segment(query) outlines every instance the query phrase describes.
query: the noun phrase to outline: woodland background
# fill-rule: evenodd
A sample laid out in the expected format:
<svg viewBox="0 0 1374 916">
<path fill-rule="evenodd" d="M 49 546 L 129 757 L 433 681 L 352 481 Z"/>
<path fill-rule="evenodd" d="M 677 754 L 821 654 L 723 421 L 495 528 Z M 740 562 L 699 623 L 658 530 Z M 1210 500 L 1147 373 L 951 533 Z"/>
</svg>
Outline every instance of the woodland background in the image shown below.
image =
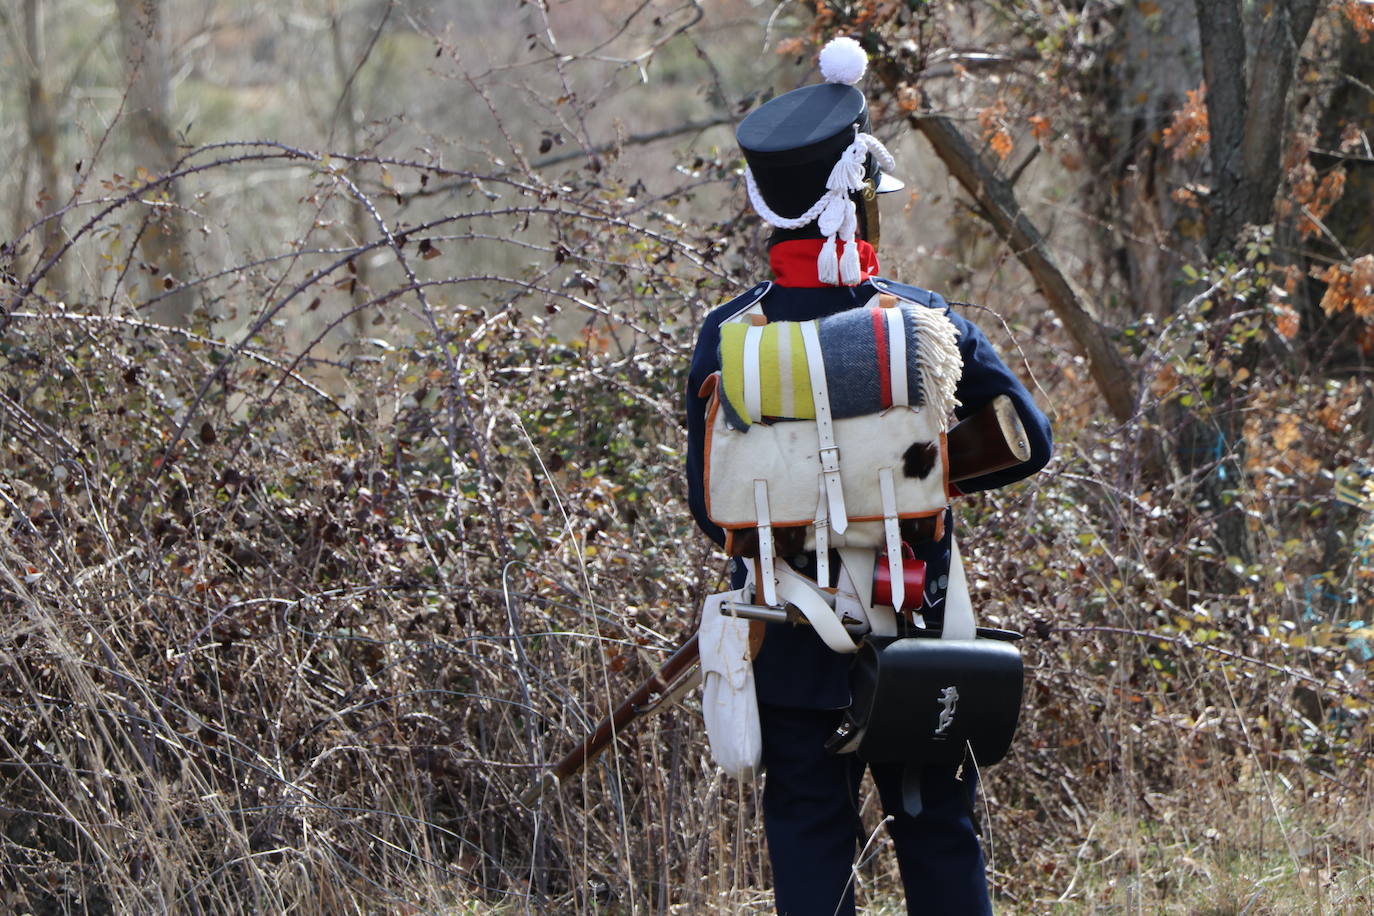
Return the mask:
<svg viewBox="0 0 1374 916">
<path fill-rule="evenodd" d="M 962 501 L 957 509 L 982 619 L 1026 631 L 1027 695 L 1017 748 L 985 776 L 981 822 L 1002 913 L 1368 913 L 1372 907 L 1374 485 L 1370 465 L 1374 331 L 1374 4 L 1353 0 L 996 0 L 973 4 L 883 0 L 503 0 L 224 0 L 6 0 L 0 13 L 0 736 L 0 910 L 19 913 L 767 913 L 770 902 L 755 790 L 714 772 L 693 700 L 648 722 L 571 783 L 526 807 L 518 799 L 540 772 L 685 637 L 724 566 L 686 514 L 679 398 L 699 318 L 763 274 L 763 227 L 746 206 L 731 125 L 767 96 L 812 81 L 820 42 L 848 33 L 874 55 L 864 89 L 910 192 L 886 203 L 881 254 L 886 275 L 941 290 L 983 328 L 1053 416 L 1057 458 L 1030 482 Z M 869 913 L 899 913 L 895 870 L 878 830 L 855 873 Z"/>
</svg>

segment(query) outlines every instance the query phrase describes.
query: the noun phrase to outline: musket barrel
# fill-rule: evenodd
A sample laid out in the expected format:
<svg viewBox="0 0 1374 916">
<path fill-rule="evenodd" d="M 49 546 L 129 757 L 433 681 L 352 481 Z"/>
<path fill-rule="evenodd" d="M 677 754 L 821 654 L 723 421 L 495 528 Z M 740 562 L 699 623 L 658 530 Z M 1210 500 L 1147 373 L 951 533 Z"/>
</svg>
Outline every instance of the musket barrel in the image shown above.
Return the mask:
<svg viewBox="0 0 1374 916">
<path fill-rule="evenodd" d="M 777 608 L 738 602 L 723 602 L 721 606 L 721 614 L 749 620 L 758 620 L 766 622 L 786 623 L 792 621 L 795 615 L 784 608 Z"/>
<path fill-rule="evenodd" d="M 614 738 L 635 719 L 652 711 L 660 704 L 650 702 L 657 696 L 673 690 L 680 680 L 699 660 L 698 638 L 695 632 L 663 665 L 658 671 L 639 686 L 635 691 L 600 722 L 588 737 L 541 776 L 539 780 L 521 795 L 520 801 L 528 806 L 538 798 L 545 786 L 551 782 L 556 785 L 576 774 L 611 743 Z"/>
</svg>

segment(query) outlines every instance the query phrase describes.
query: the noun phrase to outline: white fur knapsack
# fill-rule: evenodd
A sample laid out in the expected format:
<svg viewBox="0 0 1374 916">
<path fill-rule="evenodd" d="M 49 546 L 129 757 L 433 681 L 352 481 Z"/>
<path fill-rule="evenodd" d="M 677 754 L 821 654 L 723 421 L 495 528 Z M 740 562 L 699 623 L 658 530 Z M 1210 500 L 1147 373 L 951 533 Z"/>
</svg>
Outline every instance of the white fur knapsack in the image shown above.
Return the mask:
<svg viewBox="0 0 1374 916">
<path fill-rule="evenodd" d="M 768 605 L 776 605 L 776 531 L 805 528 L 803 547 L 817 553 L 819 586 L 830 587 L 829 548 L 879 548 L 885 553 L 895 587 L 900 590 L 902 553 L 898 524 L 902 519 L 941 516 L 950 498 L 945 436 L 951 421 L 962 364 L 955 326 L 943 312 L 887 294 L 875 294 L 866 305 L 813 321 L 767 323 L 756 305 L 721 324 L 721 371 L 708 380 L 705 487 L 708 516 L 729 533 L 731 553 L 740 553 L 738 538 L 756 535 L 760 596 Z"/>
</svg>

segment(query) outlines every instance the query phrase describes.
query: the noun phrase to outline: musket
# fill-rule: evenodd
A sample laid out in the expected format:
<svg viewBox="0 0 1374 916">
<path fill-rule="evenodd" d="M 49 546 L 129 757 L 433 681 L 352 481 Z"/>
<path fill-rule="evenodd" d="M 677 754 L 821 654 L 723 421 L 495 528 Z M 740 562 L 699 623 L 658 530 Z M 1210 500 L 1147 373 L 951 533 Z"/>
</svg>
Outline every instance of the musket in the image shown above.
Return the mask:
<svg viewBox="0 0 1374 916">
<path fill-rule="evenodd" d="M 599 723 L 583 742 L 563 757 L 523 793 L 520 800 L 526 806 L 532 805 L 547 784 L 557 785 L 579 772 L 633 722 L 675 702 L 696 686 L 700 680 L 698 638 L 695 632 L 659 669 Z M 1028 439 L 1014 405 L 1006 395 L 1000 395 L 949 430 L 947 437 L 947 451 L 952 482 L 956 483 L 1002 470 L 1028 460 L 1030 456 Z M 733 610 L 739 615 L 759 619 L 798 620 L 798 616 L 783 609 L 741 607 Z"/>
<path fill-rule="evenodd" d="M 539 780 L 527 789 L 521 797 L 521 803 L 530 806 L 538 797 L 546 784 L 557 785 L 578 772 L 613 741 L 616 736 L 632 722 L 678 700 L 697 685 L 700 679 L 698 637 L 695 633 L 667 659 L 659 669 L 597 725 L 584 741 L 542 774 Z"/>
</svg>

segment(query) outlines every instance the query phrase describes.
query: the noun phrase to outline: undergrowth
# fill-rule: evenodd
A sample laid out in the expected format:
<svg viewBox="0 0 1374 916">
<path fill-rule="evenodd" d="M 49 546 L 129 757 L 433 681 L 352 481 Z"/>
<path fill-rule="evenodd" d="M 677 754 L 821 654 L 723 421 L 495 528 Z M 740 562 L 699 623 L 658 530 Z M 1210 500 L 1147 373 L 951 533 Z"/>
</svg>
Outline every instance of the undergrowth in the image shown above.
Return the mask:
<svg viewBox="0 0 1374 916">
<path fill-rule="evenodd" d="M 641 724 L 578 776 L 527 805 L 521 798 L 542 772 L 690 634 L 703 597 L 722 584 L 723 566 L 686 512 L 679 400 L 698 320 L 761 270 L 733 211 L 677 217 L 736 177 L 728 158 L 694 154 L 672 192 L 653 198 L 595 160 L 548 179 L 535 169 L 454 170 L 442 164 L 245 142 L 187 150 L 173 173 L 112 179 L 64 208 L 65 248 L 36 251 L 37 227 L 0 250 L 0 905 L 29 913 L 746 913 L 770 908 L 757 787 L 726 781 L 709 762 L 694 698 Z M 1149 390 L 1135 417 L 1111 423 L 1070 372 L 1063 330 L 1042 322 L 1017 340 L 1055 418 L 1058 457 L 1030 482 L 959 503 L 961 537 L 983 622 L 1025 631 L 1026 693 L 1018 741 L 1007 760 L 983 775 L 982 827 L 999 907 L 1013 913 L 1367 913 L 1374 894 L 1371 596 L 1374 566 L 1368 387 L 1291 359 L 1270 358 L 1265 372 L 1234 370 L 1259 347 L 1283 347 L 1265 310 L 1225 310 L 1248 266 L 1218 263 L 1197 273 L 1217 282 L 1164 327 L 1143 323 L 1121 338 Z M 310 229 L 245 250 L 195 182 L 236 181 L 268 169 L 310 215 Z M 169 232 L 173 182 L 201 219 L 176 277 L 148 258 L 143 238 Z M 855 879 L 872 913 L 897 912 L 895 870 L 880 832 Z M 186 305 L 176 325 L 148 318 L 173 299 Z M 47 273 L 60 261 L 79 282 L 53 289 Z M 865 791 L 865 824 L 877 828 L 874 793 Z M 1232 429 L 1216 419 L 1240 406 L 1246 419 Z M 352 220 L 346 242 L 321 229 Z M 1182 435 L 1180 417 L 1216 435 Z M 443 206 L 420 204 L 443 185 Z"/>
<path fill-rule="evenodd" d="M 721 565 L 692 530 L 681 496 L 682 437 L 674 413 L 692 322 L 661 322 L 655 342 L 594 333 L 560 342 L 511 306 L 435 308 L 435 327 L 350 368 L 348 401 L 313 384 L 270 324 L 238 349 L 204 333 L 77 316 L 52 302 L 12 311 L 3 348 L 3 730 L 3 871 L 8 907 L 35 912 L 749 912 L 768 905 L 755 787 L 727 782 L 709 764 L 692 700 L 649 721 L 572 782 L 527 807 L 518 800 L 537 775 L 689 633 L 700 598 L 720 583 Z M 959 512 L 984 620 L 1024 630 L 1029 684 L 1019 740 L 1009 759 L 986 774 L 984 825 L 997 895 L 1012 912 L 1356 912 L 1369 902 L 1371 832 L 1363 808 L 1372 788 L 1367 633 L 1346 619 L 1351 596 L 1367 607 L 1366 557 L 1352 544 L 1347 574 L 1321 570 L 1322 480 L 1307 478 L 1272 503 L 1250 483 L 1240 488 L 1265 553 L 1249 568 L 1208 552 L 1207 519 L 1167 486 L 1144 487 L 1122 431 L 1060 426 L 1057 463 L 1026 486 L 970 499 Z M 1356 406 L 1342 389 L 1293 382 L 1300 417 Z M 879 907 L 896 883 L 882 845 L 861 871 L 860 896 Z M 1304 448 L 1335 463 L 1360 446 L 1314 424 Z M 1275 457 L 1275 442 L 1258 432 L 1249 457 Z"/>
</svg>

